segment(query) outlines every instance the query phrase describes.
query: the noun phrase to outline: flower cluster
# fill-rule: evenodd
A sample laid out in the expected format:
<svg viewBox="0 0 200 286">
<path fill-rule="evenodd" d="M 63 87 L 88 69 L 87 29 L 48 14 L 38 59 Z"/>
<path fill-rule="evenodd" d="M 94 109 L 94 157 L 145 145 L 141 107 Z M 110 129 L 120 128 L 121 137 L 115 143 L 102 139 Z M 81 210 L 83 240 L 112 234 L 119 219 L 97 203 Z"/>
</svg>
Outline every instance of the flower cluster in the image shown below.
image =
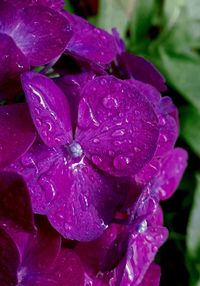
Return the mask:
<svg viewBox="0 0 200 286">
<path fill-rule="evenodd" d="M 160 201 L 168 199 L 175 191 L 186 167 L 187 155 L 185 150 L 174 147 L 178 134 L 178 112 L 169 96 L 161 96 L 161 92 L 166 92 L 165 80 L 155 67 L 143 58 L 127 53 L 123 42 L 114 28 L 111 34 L 64 10 L 64 2 L 47 0 L 18 1 L 2 0 L 0 14 L 0 98 L 2 103 L 0 107 L 0 251 L 0 285 L 5 286 L 107 286 L 158 286 L 160 278 L 160 267 L 153 262 L 158 249 L 167 238 L 168 232 L 164 226 Z"/>
</svg>

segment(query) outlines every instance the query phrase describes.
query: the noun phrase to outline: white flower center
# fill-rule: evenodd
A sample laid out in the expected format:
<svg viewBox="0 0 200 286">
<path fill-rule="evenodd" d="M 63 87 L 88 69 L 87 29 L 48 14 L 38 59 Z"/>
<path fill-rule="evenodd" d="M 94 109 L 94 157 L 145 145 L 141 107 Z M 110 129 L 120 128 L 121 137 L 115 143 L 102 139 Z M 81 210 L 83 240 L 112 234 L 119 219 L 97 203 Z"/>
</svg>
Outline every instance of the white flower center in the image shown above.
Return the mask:
<svg viewBox="0 0 200 286">
<path fill-rule="evenodd" d="M 82 156 L 83 152 L 83 150 L 80 144 L 75 142 L 74 142 L 70 145 L 69 146 L 69 151 L 72 156 L 72 157 L 77 158 Z"/>
</svg>

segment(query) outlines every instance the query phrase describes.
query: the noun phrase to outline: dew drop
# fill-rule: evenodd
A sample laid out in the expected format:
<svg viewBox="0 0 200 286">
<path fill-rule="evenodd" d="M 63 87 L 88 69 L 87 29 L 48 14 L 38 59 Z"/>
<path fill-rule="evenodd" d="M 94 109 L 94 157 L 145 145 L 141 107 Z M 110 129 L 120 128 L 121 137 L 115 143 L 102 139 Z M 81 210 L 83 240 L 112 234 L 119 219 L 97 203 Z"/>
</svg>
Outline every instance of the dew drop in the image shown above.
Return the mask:
<svg viewBox="0 0 200 286">
<path fill-rule="evenodd" d="M 93 143 L 97 144 L 98 143 L 101 141 L 97 138 L 94 138 L 93 141 Z"/>
<path fill-rule="evenodd" d="M 137 153 L 141 151 L 141 149 L 137 147 L 134 147 L 134 151 Z"/>
<path fill-rule="evenodd" d="M 54 186 L 46 176 L 41 176 L 38 181 L 39 184 L 44 191 L 45 197 L 48 203 L 50 203 L 54 198 L 56 194 L 56 191 Z"/>
<path fill-rule="evenodd" d="M 113 152 L 115 151 L 109 150 L 108 153 L 110 156 L 114 156 L 115 153 Z"/>
<path fill-rule="evenodd" d="M 98 165 L 102 163 L 102 158 L 99 156 L 94 155 L 93 157 L 92 155 L 92 162 L 96 165 Z"/>
<path fill-rule="evenodd" d="M 117 99 L 110 95 L 109 95 L 103 98 L 103 104 L 105 108 L 110 109 L 114 108 L 118 108 L 119 104 Z"/>
<path fill-rule="evenodd" d="M 115 130 L 112 134 L 113 137 L 119 136 L 123 136 L 125 134 L 125 130 L 123 129 L 117 129 L 119 130 Z"/>
<path fill-rule="evenodd" d="M 145 220 L 143 220 L 138 227 L 138 232 L 140 233 L 144 233 L 147 229 L 147 221 Z"/>
<path fill-rule="evenodd" d="M 119 170 L 123 170 L 123 169 L 127 168 L 127 167 L 130 163 L 130 158 L 126 156 L 120 155 L 115 158 L 113 163 L 115 168 Z"/>
</svg>

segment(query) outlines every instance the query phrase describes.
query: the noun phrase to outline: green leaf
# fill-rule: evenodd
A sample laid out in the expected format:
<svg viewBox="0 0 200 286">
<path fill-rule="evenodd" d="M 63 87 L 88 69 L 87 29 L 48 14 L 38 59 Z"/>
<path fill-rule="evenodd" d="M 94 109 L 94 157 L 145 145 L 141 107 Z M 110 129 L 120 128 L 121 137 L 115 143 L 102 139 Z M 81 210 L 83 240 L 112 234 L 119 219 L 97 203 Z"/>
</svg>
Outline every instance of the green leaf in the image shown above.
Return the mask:
<svg viewBox="0 0 200 286">
<path fill-rule="evenodd" d="M 162 64 L 161 68 L 169 83 L 179 92 L 191 103 L 200 111 L 200 59 L 194 56 L 193 58 L 190 54 L 178 54 L 168 51 L 161 47 L 160 46 L 159 52 Z"/>
<path fill-rule="evenodd" d="M 100 2 L 99 13 L 97 23 L 98 26 L 110 32 L 111 31 L 113 27 L 117 28 L 122 38 L 125 38 L 125 35 L 128 22 L 130 18 L 130 12 L 132 9 L 135 0 L 123 0 L 125 1 L 119 0 L 101 0 Z"/>
<path fill-rule="evenodd" d="M 195 192 L 194 200 L 192 209 L 189 220 L 187 231 L 187 246 L 188 252 L 191 258 L 196 261 L 199 262 L 200 258 L 200 223 L 199 225 L 200 221 L 200 174 L 197 174 L 197 184 Z"/>
<path fill-rule="evenodd" d="M 130 26 L 130 30 L 131 36 L 130 34 L 131 40 L 131 45 L 138 44 L 141 40 L 145 40 L 147 34 L 149 30 L 152 25 L 153 17 L 155 13 L 156 1 L 154 0 L 135 0 L 135 3 L 131 17 Z"/>
<path fill-rule="evenodd" d="M 200 156 L 200 112 L 195 108 L 191 106 L 186 106 L 188 107 L 184 107 L 180 108 L 180 122 L 181 132 L 181 136 L 188 144 L 195 153 Z"/>
</svg>

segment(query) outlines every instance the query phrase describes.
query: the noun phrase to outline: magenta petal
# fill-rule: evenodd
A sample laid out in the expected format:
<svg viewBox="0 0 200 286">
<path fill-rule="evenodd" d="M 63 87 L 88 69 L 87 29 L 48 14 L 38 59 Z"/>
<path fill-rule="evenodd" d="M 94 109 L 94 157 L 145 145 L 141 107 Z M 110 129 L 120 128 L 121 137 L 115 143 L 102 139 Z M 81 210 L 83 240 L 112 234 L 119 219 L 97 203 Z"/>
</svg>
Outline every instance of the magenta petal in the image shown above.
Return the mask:
<svg viewBox="0 0 200 286">
<path fill-rule="evenodd" d="M 85 277 L 84 276 L 84 269 L 80 259 L 77 254 L 73 251 L 66 249 L 62 249 L 53 267 L 48 276 L 51 279 L 55 281 L 55 285 L 58 286 L 83 286 L 84 284 Z"/>
<path fill-rule="evenodd" d="M 110 76 L 99 77 L 86 84 L 81 94 L 82 98 L 80 102 L 79 108 L 78 127 L 76 133 L 76 139 L 81 145 L 87 157 L 91 159 L 93 163 L 101 169 L 115 176 L 122 176 L 133 175 L 138 172 L 141 168 L 151 160 L 155 151 L 159 133 L 158 122 L 157 118 L 151 105 L 146 98 L 133 87 L 127 83 Z"/>
<path fill-rule="evenodd" d="M 150 62 L 143 58 L 135 55 L 124 52 L 117 57 L 118 64 L 118 68 L 122 73 L 125 78 L 134 79 L 138 80 L 151 85 L 155 87 L 158 90 L 162 92 L 166 90 L 165 80 L 164 78 L 156 68 Z"/>
<path fill-rule="evenodd" d="M 187 160 L 188 156 L 186 151 L 185 150 L 180 148 L 176 148 L 167 154 L 163 159 L 161 163 L 161 169 L 155 181 L 155 188 L 158 184 L 157 188 L 159 192 L 160 196 L 160 199 L 165 200 L 172 196 L 173 192 L 174 193 L 178 186 L 185 170 L 187 166 Z"/>
<path fill-rule="evenodd" d="M 76 253 L 78 254 L 81 260 L 88 275 L 92 276 L 96 275 L 99 271 L 103 271 L 112 269 L 112 266 L 114 269 L 113 262 L 112 265 L 109 262 L 114 259 L 116 264 L 118 264 L 118 259 L 116 251 L 113 256 L 109 257 L 110 256 L 108 252 L 110 248 L 111 248 L 117 237 L 123 229 L 123 226 L 114 224 L 111 224 L 98 239 L 88 242 L 82 242 L 78 244 L 75 248 Z M 108 266 L 107 270 L 106 266 Z"/>
<path fill-rule="evenodd" d="M 154 259 L 155 256 L 159 247 L 163 244 L 166 239 L 168 235 L 167 229 L 163 227 L 148 227 L 145 233 L 137 234 L 132 234 L 129 239 L 129 243 L 127 252 L 126 256 L 119 266 L 119 269 L 116 269 L 116 271 L 120 270 L 121 266 L 124 265 L 124 270 L 121 281 L 120 285 L 124 286 L 128 285 L 128 281 L 132 285 L 138 285 L 142 280 L 147 270 Z"/>
<path fill-rule="evenodd" d="M 65 11 L 65 15 L 71 24 L 74 31 L 74 33 L 66 48 L 67 52 L 73 55 L 75 55 L 85 60 L 93 62 L 101 65 L 108 64 L 117 56 L 118 50 L 114 37 L 107 32 L 90 24 L 90 23 L 83 19 L 77 16 L 72 15 Z"/>
<path fill-rule="evenodd" d="M 51 226 L 45 217 L 43 216 L 37 218 L 37 228 L 38 230 L 37 235 L 30 237 L 25 250 L 22 260 L 21 269 L 26 267 L 28 274 L 45 271 L 49 270 L 52 266 L 56 259 L 59 253 L 61 244 L 61 240 L 60 236 Z"/>
<path fill-rule="evenodd" d="M 78 108 L 80 100 L 80 96 L 81 90 L 86 83 L 94 78 L 95 78 L 95 74 L 91 71 L 88 72 L 83 72 L 76 74 L 67 74 L 63 77 L 57 78 L 54 80 L 56 84 L 60 87 L 65 94 L 69 103 L 70 109 L 71 118 L 74 130 L 77 124 L 78 110 Z"/>
<path fill-rule="evenodd" d="M 67 43 L 71 37 L 71 29 L 66 18 L 62 15 L 55 11 L 47 7 L 43 6 L 36 6 L 26 7 L 23 9 L 19 10 L 14 7 L 8 3 L 3 2 L 2 7 L 3 11 L 0 12 L 0 16 L 2 16 L 0 23 L 0 32 L 4 33 L 8 35 L 13 39 L 17 46 L 28 59 L 30 64 L 34 66 L 43 65 L 48 63 L 55 58 L 61 55 L 65 48 Z"/>
<path fill-rule="evenodd" d="M 49 146 L 56 146 L 63 145 L 72 141 L 72 135 L 70 113 L 68 103 L 66 98 L 62 91 L 57 86 L 52 80 L 45 76 L 34 72 L 30 72 L 22 75 L 22 83 L 23 87 L 32 117 L 32 118 L 40 136 L 44 142 Z"/>
<path fill-rule="evenodd" d="M 0 168 L 6 167 L 6 166 L 14 161 L 24 154 L 34 142 L 36 135 L 36 133 L 26 104 L 22 103 L 20 104 L 10 105 L 4 106 L 0 106 Z"/>
<path fill-rule="evenodd" d="M 152 263 L 146 273 L 143 280 L 142 281 L 138 286 L 159 286 L 160 284 L 160 282 L 161 270 L 159 265 Z"/>
<path fill-rule="evenodd" d="M 14 242 L 11 238 L 4 230 L 0 228 L 0 285 L 2 286 L 6 286 L 17 285 L 17 270 L 19 266 L 20 260 L 20 259 L 17 247 Z"/>
<path fill-rule="evenodd" d="M 60 181 L 63 185 L 61 190 L 62 194 L 62 202 L 61 199 L 59 204 L 55 202 L 54 209 L 50 210 L 48 217 L 51 224 L 65 237 L 71 239 L 82 241 L 88 241 L 93 240 L 100 236 L 111 222 L 118 207 L 122 205 L 126 192 L 120 188 L 115 179 L 106 176 L 94 168 L 86 158 L 83 158 L 77 162 L 76 160 L 67 160 L 59 167 Z"/>
<path fill-rule="evenodd" d="M 26 58 L 19 49 L 14 42 L 11 37 L 10 37 L 5 34 L 0 34 L 0 88 L 0 99 L 11 98 L 14 94 L 15 96 L 20 88 L 20 74 L 24 72 L 29 70 L 29 66 L 28 61 Z"/>
<path fill-rule="evenodd" d="M 160 93 L 152 86 L 136 80 L 126 80 L 132 85 L 146 97 L 152 105 L 158 117 L 159 121 L 160 132 L 158 141 L 157 148 L 155 155 L 157 157 L 162 156 L 168 152 L 168 151 L 172 150 L 174 146 L 178 136 L 179 127 L 177 117 L 177 109 L 170 98 L 166 96 L 161 98 Z"/>
<path fill-rule="evenodd" d="M 0 209 L 0 224 L 5 228 L 14 228 L 18 230 L 21 230 L 29 232 L 35 230 L 33 219 L 33 215 L 28 190 L 25 183 L 20 176 L 14 173 L 4 172 L 0 172 L 0 204 L 1 208 Z"/>
<path fill-rule="evenodd" d="M 48 7 L 59 11 L 64 8 L 64 0 L 30 0 L 15 0 L 17 1 L 9 0 L 4 0 L 4 1 L 9 3 L 13 5 L 18 8 L 22 9 L 27 6 L 40 5 L 46 6 Z"/>
<path fill-rule="evenodd" d="M 36 142 L 20 159 L 12 164 L 8 168 L 9 170 L 14 171 L 22 175 L 22 176 L 26 182 L 31 196 L 32 206 L 35 213 L 46 214 L 47 212 L 58 195 L 55 184 L 54 179 L 59 181 L 59 175 L 58 178 L 56 173 L 58 162 L 59 157 L 63 154 L 53 148 L 48 148 L 45 144 Z"/>
</svg>

